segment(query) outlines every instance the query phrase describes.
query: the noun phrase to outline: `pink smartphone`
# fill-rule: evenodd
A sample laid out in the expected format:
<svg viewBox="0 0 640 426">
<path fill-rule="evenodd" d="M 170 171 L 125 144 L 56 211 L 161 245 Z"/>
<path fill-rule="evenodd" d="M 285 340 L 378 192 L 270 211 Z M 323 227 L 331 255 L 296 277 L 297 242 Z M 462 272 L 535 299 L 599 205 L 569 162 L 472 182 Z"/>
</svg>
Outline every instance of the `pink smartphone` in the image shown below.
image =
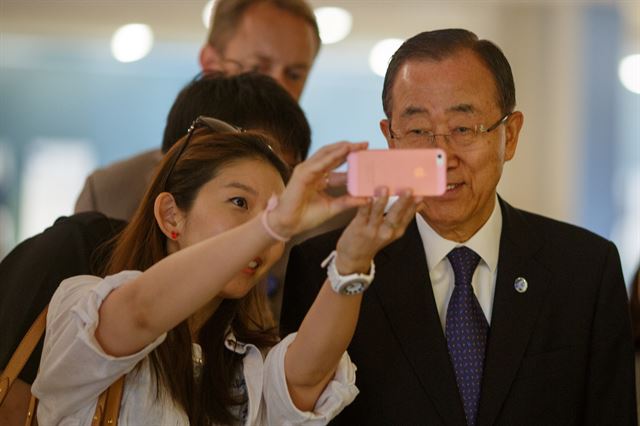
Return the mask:
<svg viewBox="0 0 640 426">
<path fill-rule="evenodd" d="M 373 196 L 376 188 L 382 186 L 388 187 L 391 195 L 397 194 L 400 190 L 412 188 L 414 195 L 423 196 L 429 196 L 442 195 L 446 189 L 446 153 L 440 149 L 390 149 L 388 150 L 371 150 L 352 152 L 348 157 L 347 188 L 350 195 L 357 196 Z"/>
</svg>

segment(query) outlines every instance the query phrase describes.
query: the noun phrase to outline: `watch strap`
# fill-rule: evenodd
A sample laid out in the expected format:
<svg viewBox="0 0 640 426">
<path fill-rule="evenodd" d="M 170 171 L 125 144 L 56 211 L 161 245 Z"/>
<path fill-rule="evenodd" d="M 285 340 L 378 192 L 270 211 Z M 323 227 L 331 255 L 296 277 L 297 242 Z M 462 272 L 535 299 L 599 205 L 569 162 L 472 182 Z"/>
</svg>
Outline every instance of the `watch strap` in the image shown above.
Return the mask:
<svg viewBox="0 0 640 426">
<path fill-rule="evenodd" d="M 355 273 L 347 275 L 340 275 L 335 265 L 335 258 L 337 257 L 337 253 L 334 249 L 329 255 L 321 264 L 321 267 L 327 267 L 327 276 L 334 291 L 339 294 L 352 295 L 364 292 L 369 286 L 373 280 L 375 273 L 375 265 L 372 259 L 369 271 L 367 274 L 363 273 Z"/>
</svg>

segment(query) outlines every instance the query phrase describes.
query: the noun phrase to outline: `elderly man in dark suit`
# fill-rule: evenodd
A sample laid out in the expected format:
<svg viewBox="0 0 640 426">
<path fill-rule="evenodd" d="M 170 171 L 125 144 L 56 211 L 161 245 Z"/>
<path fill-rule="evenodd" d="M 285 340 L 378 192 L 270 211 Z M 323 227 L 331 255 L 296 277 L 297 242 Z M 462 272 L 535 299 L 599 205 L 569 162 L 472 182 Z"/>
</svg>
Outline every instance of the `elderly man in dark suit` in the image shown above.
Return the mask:
<svg viewBox="0 0 640 426">
<path fill-rule="evenodd" d="M 384 83 L 383 100 L 386 117 L 380 125 L 391 149 L 439 147 L 447 152 L 447 191 L 440 197 L 427 198 L 405 236 L 376 255 L 376 277 L 371 289 L 365 294 L 358 325 L 348 352 L 357 366 L 358 399 L 336 420 L 340 424 L 393 425 L 564 425 L 636 425 L 632 340 L 625 288 L 617 250 L 612 243 L 585 230 L 512 207 L 496 194 L 504 163 L 514 157 L 524 114 L 515 110 L 515 89 L 510 65 L 498 46 L 467 31 L 454 29 L 424 32 L 406 41 L 391 60 Z M 334 249 L 339 231 L 314 238 L 292 249 L 285 285 L 281 324 L 282 334 L 296 330 L 326 275 L 319 263 Z"/>
</svg>

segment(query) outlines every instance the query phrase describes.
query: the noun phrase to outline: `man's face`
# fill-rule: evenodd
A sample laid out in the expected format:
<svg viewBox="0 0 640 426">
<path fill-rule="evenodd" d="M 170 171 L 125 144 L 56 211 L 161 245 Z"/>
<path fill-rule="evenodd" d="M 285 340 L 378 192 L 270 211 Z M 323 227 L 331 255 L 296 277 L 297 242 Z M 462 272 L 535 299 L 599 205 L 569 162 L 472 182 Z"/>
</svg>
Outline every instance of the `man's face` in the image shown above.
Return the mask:
<svg viewBox="0 0 640 426">
<path fill-rule="evenodd" d="M 503 125 L 490 132 L 479 134 L 472 146 L 462 150 L 452 147 L 446 137 L 438 136 L 431 145 L 426 138 L 423 146 L 409 145 L 405 136 L 417 131 L 428 131 L 438 134 L 449 134 L 454 127 L 484 125 L 487 129 L 503 116 L 497 101 L 497 91 L 494 80 L 490 72 L 472 51 L 462 50 L 438 62 L 427 60 L 413 60 L 406 63 L 400 68 L 392 88 L 391 120 L 381 120 L 381 128 L 386 137 L 390 148 L 425 148 L 437 146 L 447 153 L 447 189 L 445 195 L 427 198 L 421 211 L 423 217 L 438 234 L 447 239 L 462 242 L 468 240 L 486 222 L 494 208 L 497 185 L 502 174 L 503 164 L 514 156 L 523 117 L 520 112 L 514 112 Z"/>
<path fill-rule="evenodd" d="M 261 2 L 249 7 L 241 19 L 238 27 L 226 46 L 224 52 L 217 52 L 211 45 L 206 45 L 201 53 L 201 64 L 204 71 L 224 71 L 231 74 L 249 71 L 256 71 L 270 76 L 280 83 L 295 99 L 299 99 L 314 60 L 318 46 L 312 27 L 303 19 L 268 3 Z"/>
</svg>

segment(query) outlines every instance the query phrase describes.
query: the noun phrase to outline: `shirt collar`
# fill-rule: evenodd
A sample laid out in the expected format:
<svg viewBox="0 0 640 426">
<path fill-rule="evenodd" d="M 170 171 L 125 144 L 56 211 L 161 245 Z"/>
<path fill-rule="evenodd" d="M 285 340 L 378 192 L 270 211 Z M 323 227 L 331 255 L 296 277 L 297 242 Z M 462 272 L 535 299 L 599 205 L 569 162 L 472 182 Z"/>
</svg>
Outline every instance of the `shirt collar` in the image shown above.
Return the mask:
<svg viewBox="0 0 640 426">
<path fill-rule="evenodd" d="M 476 252 L 493 273 L 496 271 L 498 260 L 500 239 L 502 227 L 502 215 L 500 206 L 496 195 L 493 212 L 483 226 L 467 241 L 462 244 L 441 237 L 424 219 L 420 214 L 416 214 L 418 230 L 422 239 L 428 266 L 430 272 L 444 259 L 451 250 L 458 246 L 465 246 L 470 248 Z"/>
<path fill-rule="evenodd" d="M 244 355 L 247 351 L 249 345 L 243 343 L 238 341 L 233 333 L 234 332 L 229 332 L 224 342 L 226 348 L 231 351 L 241 355 Z M 202 363 L 202 350 L 201 346 L 197 343 L 192 343 L 192 350 L 194 361 L 199 360 L 200 364 Z"/>
<path fill-rule="evenodd" d="M 238 354 L 242 355 L 246 354 L 249 345 L 243 343 L 237 340 L 233 332 L 230 329 L 225 339 L 225 345 L 227 349 Z"/>
</svg>

